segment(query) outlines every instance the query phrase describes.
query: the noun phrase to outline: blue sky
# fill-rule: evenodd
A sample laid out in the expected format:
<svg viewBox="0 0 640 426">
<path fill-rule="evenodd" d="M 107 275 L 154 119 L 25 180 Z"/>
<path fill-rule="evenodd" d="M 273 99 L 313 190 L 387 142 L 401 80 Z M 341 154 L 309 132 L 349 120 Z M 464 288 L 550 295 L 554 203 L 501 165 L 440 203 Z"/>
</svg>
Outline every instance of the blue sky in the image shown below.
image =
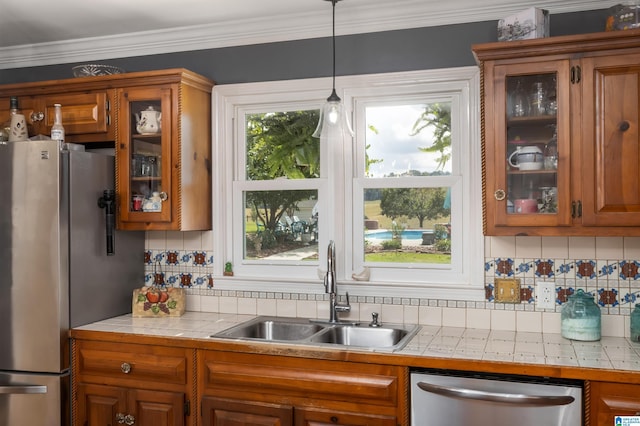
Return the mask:
<svg viewBox="0 0 640 426">
<path fill-rule="evenodd" d="M 432 133 L 426 130 L 415 136 L 410 136 L 413 125 L 424 109 L 424 105 L 412 105 L 367 107 L 367 127 L 366 140 L 369 145 L 368 154 L 370 159 L 383 159 L 382 163 L 371 165 L 370 172 L 371 177 L 383 177 L 392 173 L 400 174 L 410 169 L 425 172 L 431 172 L 436 170 L 438 154 L 421 153 L 417 148 L 429 146 L 433 138 Z M 371 125 L 378 129 L 378 135 L 367 128 Z M 450 170 L 450 161 L 446 166 Z"/>
</svg>

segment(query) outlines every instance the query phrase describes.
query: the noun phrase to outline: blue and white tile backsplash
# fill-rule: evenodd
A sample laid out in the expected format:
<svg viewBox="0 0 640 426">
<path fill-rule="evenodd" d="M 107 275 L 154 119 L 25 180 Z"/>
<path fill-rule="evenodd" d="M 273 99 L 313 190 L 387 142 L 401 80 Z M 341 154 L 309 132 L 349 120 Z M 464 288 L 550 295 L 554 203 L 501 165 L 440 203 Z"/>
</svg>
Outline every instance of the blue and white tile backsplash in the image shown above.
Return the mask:
<svg viewBox="0 0 640 426">
<path fill-rule="evenodd" d="M 518 331 L 559 332 L 561 307 L 575 290 L 582 289 L 593 295 L 603 314 L 603 336 L 628 336 L 629 315 L 635 304 L 640 302 L 640 238 L 606 237 L 486 237 L 484 267 L 485 301 L 352 296 L 350 319 L 367 320 L 372 312 L 380 312 L 387 322 L 416 322 L 427 325 L 513 330 Z M 326 294 L 316 294 L 218 290 L 211 276 L 213 272 L 212 232 L 201 233 L 148 232 L 145 256 L 145 285 L 151 285 L 161 279 L 169 285 L 188 288 L 188 310 L 246 314 L 293 316 L 325 315 L 327 309 Z M 521 304 L 495 303 L 493 291 L 495 278 L 517 278 L 521 280 Z M 556 291 L 556 309 L 538 309 L 535 304 L 535 283 L 539 281 L 553 281 Z"/>
<path fill-rule="evenodd" d="M 485 292 L 487 301 L 493 301 L 494 278 L 519 278 L 521 282 L 521 303 L 535 303 L 535 282 L 540 281 L 553 281 L 556 289 L 556 304 L 558 308 L 578 289 L 582 289 L 594 296 L 594 300 L 600 307 L 603 314 L 620 314 L 623 308 L 623 313 L 628 314 L 628 309 L 633 307 L 640 296 L 640 263 L 636 260 L 604 260 L 586 259 L 582 260 L 564 259 L 535 259 L 497 258 L 485 260 Z"/>
</svg>

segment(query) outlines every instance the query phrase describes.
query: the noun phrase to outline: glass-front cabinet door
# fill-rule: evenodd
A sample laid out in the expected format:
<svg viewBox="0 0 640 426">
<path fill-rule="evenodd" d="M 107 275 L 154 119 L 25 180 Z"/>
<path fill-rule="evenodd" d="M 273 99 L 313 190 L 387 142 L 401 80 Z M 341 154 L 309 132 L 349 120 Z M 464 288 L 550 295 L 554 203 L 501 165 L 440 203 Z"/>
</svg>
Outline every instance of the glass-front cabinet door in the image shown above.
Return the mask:
<svg viewBox="0 0 640 426">
<path fill-rule="evenodd" d="M 118 170 L 119 214 L 122 221 L 153 223 L 172 221 L 171 154 L 172 115 L 171 102 L 171 87 L 166 87 L 123 89 L 119 91 L 120 115 L 118 146 L 117 154 Z"/>
<path fill-rule="evenodd" d="M 567 226 L 571 224 L 569 150 L 570 139 L 569 110 L 569 60 L 535 63 L 504 65 L 497 65 L 494 70 L 492 107 L 495 120 L 491 123 L 486 123 L 487 173 L 494 176 L 486 181 L 495 185 L 493 190 L 487 189 L 487 203 L 492 205 L 495 226 L 537 227 L 544 226 Z"/>
</svg>

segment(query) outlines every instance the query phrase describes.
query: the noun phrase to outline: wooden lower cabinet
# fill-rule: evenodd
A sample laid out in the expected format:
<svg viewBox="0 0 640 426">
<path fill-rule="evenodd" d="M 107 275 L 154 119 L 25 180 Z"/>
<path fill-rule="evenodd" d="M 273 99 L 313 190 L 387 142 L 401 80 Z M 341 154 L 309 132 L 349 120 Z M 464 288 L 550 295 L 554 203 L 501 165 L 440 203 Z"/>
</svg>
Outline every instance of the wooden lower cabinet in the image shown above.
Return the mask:
<svg viewBox="0 0 640 426">
<path fill-rule="evenodd" d="M 289 405 L 240 401 L 208 396 L 204 396 L 201 401 L 202 407 L 202 426 L 229 426 L 248 425 L 271 426 L 292 426 L 293 414 L 293 407 Z"/>
<path fill-rule="evenodd" d="M 139 426 L 195 426 L 197 422 L 197 415 L 191 412 L 191 404 L 195 397 L 194 358 L 195 350 L 161 345 L 131 344 L 103 339 L 101 340 L 73 340 L 73 368 L 74 372 L 72 413 L 74 426 L 134 425 Z"/>
<path fill-rule="evenodd" d="M 294 415 L 294 426 L 395 426 L 398 424 L 396 416 L 389 416 L 361 413 L 355 413 L 343 412 L 332 410 L 325 410 L 313 408 L 296 408 Z"/>
<path fill-rule="evenodd" d="M 407 388 L 408 372 L 405 367 L 290 357 L 277 355 L 263 355 L 203 350 L 198 353 L 198 392 L 201 396 L 203 426 L 241 426 L 245 425 L 296 426 L 394 426 L 408 424 L 408 409 Z"/>
<path fill-rule="evenodd" d="M 295 407 L 285 404 L 277 404 L 241 401 L 205 396 L 202 400 L 202 426 L 234 426 L 245 425 L 274 426 L 396 426 L 398 422 L 395 416 L 389 416 L 361 413 L 345 412 L 329 409 L 324 409 L 308 407 Z"/>
<path fill-rule="evenodd" d="M 78 389 L 78 403 L 77 424 L 89 426 L 101 426 L 115 424 L 134 424 L 138 426 L 185 426 L 184 406 L 186 397 L 184 393 L 176 392 L 152 391 L 140 389 L 130 389 L 112 386 L 107 386 L 88 384 L 79 384 Z"/>
<path fill-rule="evenodd" d="M 607 426 L 617 424 L 614 420 L 616 416 L 640 416 L 640 385 L 634 384 L 629 384 L 602 382 L 590 382 L 590 393 L 591 397 L 590 412 L 590 426 Z"/>
<path fill-rule="evenodd" d="M 96 425 L 105 425 L 114 424 L 118 413 L 127 413 L 126 400 L 126 390 L 122 388 L 87 384 L 79 384 L 77 387 L 77 415 L 74 420 L 74 424 L 91 426 Z"/>
</svg>

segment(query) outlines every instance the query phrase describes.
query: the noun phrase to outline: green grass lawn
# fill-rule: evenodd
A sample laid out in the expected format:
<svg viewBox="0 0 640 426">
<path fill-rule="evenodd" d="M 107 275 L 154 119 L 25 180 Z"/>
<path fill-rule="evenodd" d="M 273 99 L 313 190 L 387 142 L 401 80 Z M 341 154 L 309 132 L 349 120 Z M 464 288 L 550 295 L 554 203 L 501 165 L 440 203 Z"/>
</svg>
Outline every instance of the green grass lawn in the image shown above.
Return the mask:
<svg viewBox="0 0 640 426">
<path fill-rule="evenodd" d="M 433 253 L 398 252 L 379 252 L 377 253 L 371 253 L 365 254 L 365 262 L 378 262 L 401 263 L 421 263 L 444 264 L 451 264 L 451 254 Z"/>
</svg>

